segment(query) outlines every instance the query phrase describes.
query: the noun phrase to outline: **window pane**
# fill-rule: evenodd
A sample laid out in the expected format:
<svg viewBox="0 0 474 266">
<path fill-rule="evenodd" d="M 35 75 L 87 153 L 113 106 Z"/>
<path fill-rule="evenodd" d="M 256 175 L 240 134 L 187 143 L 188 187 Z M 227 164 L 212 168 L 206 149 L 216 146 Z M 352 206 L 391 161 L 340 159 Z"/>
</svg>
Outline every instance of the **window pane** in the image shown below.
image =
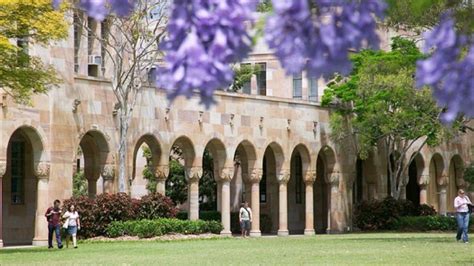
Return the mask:
<svg viewBox="0 0 474 266">
<path fill-rule="evenodd" d="M 318 80 L 315 78 L 310 78 L 308 79 L 309 87 L 309 100 L 312 101 L 318 101 Z"/>
<path fill-rule="evenodd" d="M 257 65 L 259 66 L 259 70 L 257 74 L 257 88 L 260 96 L 261 95 L 266 95 L 266 63 L 258 63 Z"/>
<path fill-rule="evenodd" d="M 243 84 L 242 88 L 242 92 L 246 94 L 251 94 L 251 80 L 249 80 Z M 241 64 L 242 67 L 246 66 L 250 66 L 250 64 L 246 63 L 245 64 Z"/>
<path fill-rule="evenodd" d="M 302 76 L 300 72 L 299 74 L 295 74 L 293 77 L 293 98 L 297 99 L 301 99 L 302 97 Z"/>
</svg>

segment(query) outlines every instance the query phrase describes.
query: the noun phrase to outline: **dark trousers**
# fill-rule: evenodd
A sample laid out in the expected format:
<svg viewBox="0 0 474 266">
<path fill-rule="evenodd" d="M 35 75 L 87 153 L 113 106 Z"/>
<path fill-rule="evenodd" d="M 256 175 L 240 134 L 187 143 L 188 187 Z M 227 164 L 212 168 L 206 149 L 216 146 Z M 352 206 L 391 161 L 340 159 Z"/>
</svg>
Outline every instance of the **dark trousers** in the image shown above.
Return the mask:
<svg viewBox="0 0 474 266">
<path fill-rule="evenodd" d="M 61 227 L 60 225 L 56 225 L 48 224 L 48 245 L 49 247 L 53 247 L 52 238 L 53 232 L 54 232 L 56 236 L 56 240 L 58 245 L 58 247 L 62 247 L 61 236 L 60 231 Z"/>
</svg>

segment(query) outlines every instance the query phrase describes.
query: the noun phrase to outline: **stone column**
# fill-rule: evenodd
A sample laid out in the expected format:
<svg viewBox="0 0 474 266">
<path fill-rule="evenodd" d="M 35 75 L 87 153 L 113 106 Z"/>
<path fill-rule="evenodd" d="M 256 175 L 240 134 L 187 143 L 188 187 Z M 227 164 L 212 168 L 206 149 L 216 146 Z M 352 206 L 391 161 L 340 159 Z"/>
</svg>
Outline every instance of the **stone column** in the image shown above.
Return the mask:
<svg viewBox="0 0 474 266">
<path fill-rule="evenodd" d="M 339 188 L 340 174 L 339 172 L 335 172 L 330 176 L 329 180 L 330 192 L 330 204 L 329 209 L 330 211 L 328 215 L 328 226 L 327 233 L 336 233 L 341 231 L 338 225 L 340 222 L 341 217 L 338 215 L 339 209 L 338 207 L 339 203 Z"/>
<path fill-rule="evenodd" d="M 0 161 L 0 248 L 4 247 L 3 246 L 3 178 L 4 174 L 5 176 L 7 164 L 6 166 L 6 161 Z"/>
<path fill-rule="evenodd" d="M 224 168 L 220 177 L 218 189 L 221 189 L 219 194 L 221 197 L 220 202 L 221 202 L 220 206 L 221 214 L 221 221 L 223 226 L 223 230 L 219 233 L 222 235 L 231 236 L 231 229 L 230 206 L 230 182 L 232 178 L 233 174 L 233 168 Z"/>
<path fill-rule="evenodd" d="M 50 165 L 47 163 L 39 163 L 35 170 L 35 174 L 38 180 L 37 185 L 37 204 L 36 209 L 35 228 L 35 232 L 33 242 L 33 246 L 47 246 L 48 232 L 47 223 L 44 214 L 48 207 L 48 198 L 49 194 L 48 187 L 50 172 Z"/>
<path fill-rule="evenodd" d="M 95 198 L 97 195 L 97 180 L 99 179 L 87 179 L 88 185 L 88 194 L 89 198 Z"/>
<path fill-rule="evenodd" d="M 313 235 L 315 234 L 314 225 L 314 216 L 313 195 L 313 190 L 314 180 L 305 180 L 305 227 L 304 234 L 307 235 Z"/>
<path fill-rule="evenodd" d="M 262 174 L 262 169 L 253 169 L 250 180 L 251 184 L 251 200 L 252 220 L 251 227 L 250 236 L 261 236 L 260 225 L 260 192 L 259 185 Z"/>
<path fill-rule="evenodd" d="M 420 193 L 420 204 L 427 204 L 427 188 L 429 177 L 429 175 L 422 175 L 419 181 Z"/>
<path fill-rule="evenodd" d="M 376 197 L 377 191 L 376 183 L 375 182 L 373 183 L 368 183 L 368 199 L 371 200 L 378 198 Z"/>
<path fill-rule="evenodd" d="M 199 218 L 199 180 L 202 175 L 202 167 L 192 167 L 187 171 L 188 187 L 188 197 L 189 207 L 188 218 L 191 220 L 198 220 Z"/>
<path fill-rule="evenodd" d="M 166 195 L 166 180 L 169 174 L 169 166 L 167 165 L 161 165 L 155 168 L 155 176 L 157 180 L 156 188 L 156 192 L 157 192 L 163 195 Z"/>
<path fill-rule="evenodd" d="M 290 175 L 290 171 L 288 170 L 282 170 L 282 173 L 278 179 L 279 185 L 279 224 L 278 235 L 281 236 L 285 236 L 289 235 L 288 227 L 287 222 L 288 224 L 287 211 L 287 184 L 289 180 Z"/>
<path fill-rule="evenodd" d="M 447 185 L 443 185 L 445 184 L 439 186 L 439 208 L 438 213 L 441 215 L 446 215 L 447 211 Z"/>
<path fill-rule="evenodd" d="M 108 193 L 110 194 L 114 192 L 114 184 L 115 170 L 115 166 L 110 164 L 106 164 L 108 165 L 105 165 L 102 171 L 101 175 L 103 179 L 103 189 L 104 193 Z"/>
<path fill-rule="evenodd" d="M 217 211 L 220 212 L 222 211 L 222 207 L 221 209 L 222 203 L 222 182 L 218 181 L 220 182 L 217 182 L 217 204 L 216 208 L 217 206 Z"/>
</svg>

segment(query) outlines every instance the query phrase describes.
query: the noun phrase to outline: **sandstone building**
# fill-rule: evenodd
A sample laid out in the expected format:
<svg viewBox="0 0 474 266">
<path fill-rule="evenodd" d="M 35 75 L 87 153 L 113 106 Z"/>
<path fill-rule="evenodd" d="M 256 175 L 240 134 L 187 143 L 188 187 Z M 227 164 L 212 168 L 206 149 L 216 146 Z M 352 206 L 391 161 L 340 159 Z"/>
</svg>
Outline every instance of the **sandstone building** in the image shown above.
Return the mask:
<svg viewBox="0 0 474 266">
<path fill-rule="evenodd" d="M 305 75 L 288 77 L 276 59 L 266 47 L 260 43 L 245 63 L 259 64 L 262 70 L 244 89 L 242 93 L 219 92 L 214 96 L 219 103 L 207 110 L 194 97 L 190 100 L 179 99 L 169 106 L 164 93 L 154 88 L 145 89 L 139 98 L 129 132 L 129 157 L 127 163 L 130 190 L 137 194 L 143 193 L 132 186 L 140 184 L 136 163 L 140 146 L 144 143 L 152 149 L 155 173 L 159 181 L 158 190 L 164 192 L 171 147 L 177 144 L 183 151 L 189 187 L 189 219 L 198 219 L 198 182 L 202 172 L 203 150 L 208 149 L 213 156 L 219 196 L 219 209 L 223 214 L 224 234 L 230 233 L 229 213 L 241 200 L 241 192 L 245 191 L 244 198 L 249 201 L 255 217 L 252 227 L 252 235 L 260 235 L 259 214 L 265 214 L 271 218 L 274 232 L 279 235 L 342 232 L 351 230 L 352 208 L 354 203 L 363 199 L 382 198 L 387 195 L 386 163 L 382 157 L 375 154 L 365 161 L 357 160 L 343 143 L 333 143 L 329 137 L 329 109 L 321 107 L 319 102 L 325 87 L 323 80 L 308 79 Z M 106 60 L 97 60 L 102 55 L 99 46 L 89 50 L 90 42 L 78 42 L 71 26 L 68 39 L 45 47 L 29 47 L 31 53 L 56 66 L 63 83 L 45 95 L 35 95 L 32 106 L 18 105 L 4 93 L 0 99 L 0 245 L 28 244 L 43 245 L 47 240 L 47 229 L 44 212 L 54 199 L 66 199 L 72 195 L 72 178 L 77 160 L 78 147 L 83 151 L 83 166 L 89 186 L 89 195 L 117 191 L 116 175 L 117 171 L 118 121 L 114 111 L 116 102 L 109 78 L 112 72 Z M 463 167 L 474 159 L 474 134 L 467 134 L 435 148 L 424 147 L 410 167 L 407 179 L 406 197 L 418 202 L 431 204 L 442 214 L 453 210 L 452 203 L 458 187 L 464 185 L 462 178 Z M 390 32 L 381 29 L 383 47 L 388 48 Z"/>
</svg>

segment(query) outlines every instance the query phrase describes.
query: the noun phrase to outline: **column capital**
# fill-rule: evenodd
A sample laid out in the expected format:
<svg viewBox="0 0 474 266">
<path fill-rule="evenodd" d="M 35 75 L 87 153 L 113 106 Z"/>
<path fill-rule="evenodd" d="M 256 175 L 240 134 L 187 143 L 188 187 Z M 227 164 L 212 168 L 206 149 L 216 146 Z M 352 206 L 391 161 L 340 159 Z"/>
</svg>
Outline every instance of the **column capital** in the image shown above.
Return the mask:
<svg viewBox="0 0 474 266">
<path fill-rule="evenodd" d="M 167 165 L 160 165 L 155 168 L 155 173 L 154 173 L 157 180 L 166 180 L 169 174 L 169 166 Z"/>
<path fill-rule="evenodd" d="M 49 179 L 50 173 L 50 164 L 45 162 L 39 162 L 35 169 L 35 174 L 38 179 Z"/>
<path fill-rule="evenodd" d="M 277 180 L 279 184 L 287 184 L 290 178 L 290 175 L 291 173 L 289 169 L 282 169 L 278 175 L 277 178 L 279 180 Z"/>
<path fill-rule="evenodd" d="M 230 181 L 233 177 L 234 169 L 231 167 L 224 167 L 221 172 L 219 176 L 218 177 L 219 181 L 224 182 L 230 182 Z"/>
<path fill-rule="evenodd" d="M 115 177 L 115 166 L 111 164 L 106 164 L 103 168 L 101 174 L 102 178 L 105 180 L 113 180 Z"/>
<path fill-rule="evenodd" d="M 187 168 L 185 174 L 186 172 L 186 178 L 189 182 L 193 183 L 195 182 L 199 182 L 199 179 L 202 177 L 203 173 L 202 167 L 189 167 L 191 168 Z"/>
<path fill-rule="evenodd" d="M 252 171 L 251 172 L 249 178 L 250 183 L 259 183 L 261 179 L 262 175 L 263 172 L 261 168 L 254 168 L 250 170 Z"/>
<path fill-rule="evenodd" d="M 0 181 L 5 174 L 6 174 L 7 162 L 2 160 L 1 162 L 0 160 Z"/>
<path fill-rule="evenodd" d="M 418 182 L 418 183 L 420 187 L 424 187 L 428 185 L 429 180 L 430 176 L 429 174 L 422 174 L 419 179 Z"/>
<path fill-rule="evenodd" d="M 446 186 L 448 185 L 448 181 L 449 179 L 448 175 L 443 174 L 437 181 L 439 187 L 440 186 Z"/>
<path fill-rule="evenodd" d="M 314 170 L 307 170 L 306 174 L 305 175 L 304 182 L 306 183 L 313 184 L 316 179 L 316 171 Z"/>
<path fill-rule="evenodd" d="M 329 184 L 331 184 L 333 186 L 339 185 L 339 184 L 341 177 L 341 173 L 339 171 L 335 171 L 328 176 L 328 180 L 327 180 Z"/>
</svg>

